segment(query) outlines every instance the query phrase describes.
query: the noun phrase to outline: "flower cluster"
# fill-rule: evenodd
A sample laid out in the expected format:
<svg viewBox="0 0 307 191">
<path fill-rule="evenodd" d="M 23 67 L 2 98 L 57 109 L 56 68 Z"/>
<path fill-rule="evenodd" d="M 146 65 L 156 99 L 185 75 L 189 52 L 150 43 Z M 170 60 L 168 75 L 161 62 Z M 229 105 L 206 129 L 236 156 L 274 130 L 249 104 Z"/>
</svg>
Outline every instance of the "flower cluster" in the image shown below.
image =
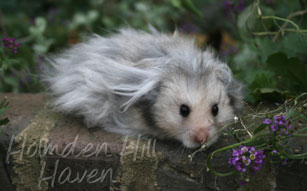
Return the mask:
<svg viewBox="0 0 307 191">
<path fill-rule="evenodd" d="M 230 0 L 225 0 L 224 2 L 224 6 L 225 12 L 227 16 L 231 16 L 232 13 L 234 13 L 238 14 L 244 10 L 246 6 L 245 0 L 239 0 L 237 1 L 239 2 L 235 3 Z"/>
<path fill-rule="evenodd" d="M 254 172 L 260 170 L 260 167 L 261 169 L 263 162 L 264 157 L 265 159 L 264 151 L 262 150 L 256 150 L 255 147 L 247 146 L 239 146 L 238 149 L 234 149 L 232 153 L 232 157 L 231 158 L 230 157 L 228 162 L 231 167 L 235 167 L 237 171 L 242 172 L 246 172 L 248 168 L 251 168 Z"/>
<path fill-rule="evenodd" d="M 238 52 L 238 48 L 234 45 L 228 44 L 222 44 L 221 49 L 221 53 L 223 56 L 227 56 L 235 54 Z"/>
<path fill-rule="evenodd" d="M 195 25 L 191 23 L 185 23 L 180 27 L 180 31 L 182 31 L 184 33 L 190 34 L 194 34 L 199 32 L 199 28 Z"/>
<path fill-rule="evenodd" d="M 18 48 L 20 48 L 20 44 L 16 42 L 16 39 L 14 38 L 4 37 L 2 40 L 3 46 L 7 48 L 13 52 L 15 55 L 17 52 Z"/>
<path fill-rule="evenodd" d="M 278 133 L 278 136 L 281 136 L 282 134 L 287 135 L 289 135 L 289 130 L 293 128 L 292 127 L 289 122 L 285 117 L 284 115 L 277 115 L 279 116 L 274 116 L 272 121 L 270 118 L 266 118 L 263 122 L 265 124 L 269 126 L 270 128 L 270 132 L 273 133 Z"/>
</svg>

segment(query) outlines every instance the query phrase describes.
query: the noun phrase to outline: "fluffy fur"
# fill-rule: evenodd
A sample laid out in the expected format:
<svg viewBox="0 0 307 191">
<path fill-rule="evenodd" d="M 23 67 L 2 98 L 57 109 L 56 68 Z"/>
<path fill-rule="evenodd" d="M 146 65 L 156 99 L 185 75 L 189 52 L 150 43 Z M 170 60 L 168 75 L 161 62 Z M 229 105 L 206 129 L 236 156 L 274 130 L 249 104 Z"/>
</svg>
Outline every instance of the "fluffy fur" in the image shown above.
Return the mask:
<svg viewBox="0 0 307 191">
<path fill-rule="evenodd" d="M 61 54 L 50 57 L 48 62 L 53 66 L 44 73 L 43 78 L 54 98 L 53 106 L 55 110 L 84 117 L 87 127 L 100 126 L 109 131 L 121 134 L 135 135 L 140 133 L 144 135 L 151 135 L 163 138 L 172 138 L 181 141 L 183 145 L 190 148 L 200 146 L 193 139 L 201 129 L 207 129 L 209 133 L 209 138 L 207 142 L 211 143 L 217 138 L 220 126 L 233 119 L 235 112 L 241 107 L 241 85 L 234 79 L 231 71 L 228 66 L 217 59 L 209 50 L 203 51 L 196 47 L 193 39 L 182 36 L 176 33 L 172 35 L 162 34 L 156 31 L 150 33 L 128 29 L 123 29 L 118 33 L 106 38 L 96 35 L 92 36 L 89 41 L 78 44 Z M 187 104 L 191 110 L 190 115 L 184 119 L 179 112 L 181 104 Z M 212 116 L 211 109 L 214 104 L 218 105 L 219 111 L 217 116 Z"/>
</svg>

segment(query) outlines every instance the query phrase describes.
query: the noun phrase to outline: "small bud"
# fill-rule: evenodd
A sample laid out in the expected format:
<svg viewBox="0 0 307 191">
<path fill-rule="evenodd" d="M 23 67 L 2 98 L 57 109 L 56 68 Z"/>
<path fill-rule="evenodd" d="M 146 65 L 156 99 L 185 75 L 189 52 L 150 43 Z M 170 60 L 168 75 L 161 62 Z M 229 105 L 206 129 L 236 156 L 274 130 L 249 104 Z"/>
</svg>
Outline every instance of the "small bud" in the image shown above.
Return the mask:
<svg viewBox="0 0 307 191">
<path fill-rule="evenodd" d="M 258 12 L 258 16 L 262 17 L 260 16 L 262 16 L 262 12 L 259 6 L 257 10 Z"/>
<path fill-rule="evenodd" d="M 234 116 L 234 120 L 236 124 L 237 123 L 239 119 L 237 116 Z"/>
</svg>

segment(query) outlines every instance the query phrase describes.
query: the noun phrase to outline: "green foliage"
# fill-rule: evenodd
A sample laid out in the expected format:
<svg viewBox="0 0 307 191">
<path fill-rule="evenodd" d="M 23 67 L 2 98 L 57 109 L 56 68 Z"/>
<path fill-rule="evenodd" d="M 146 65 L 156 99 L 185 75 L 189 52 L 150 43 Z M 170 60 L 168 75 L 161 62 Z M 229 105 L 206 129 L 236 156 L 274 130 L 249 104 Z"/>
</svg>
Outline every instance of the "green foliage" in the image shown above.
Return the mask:
<svg viewBox="0 0 307 191">
<path fill-rule="evenodd" d="M 160 1 L 148 0 L 144 1 L 140 0 L 111 1 L 107 0 L 96 0 L 84 1 L 80 0 L 52 1 L 44 1 L 34 0 L 29 3 L 25 0 L 19 1 L 0 1 L 0 21 L 2 32 L 0 37 L 8 36 L 16 38 L 21 45 L 18 54 L 8 54 L 4 47 L 0 45 L 0 92 L 36 92 L 44 90 L 39 80 L 39 76 L 45 63 L 43 58 L 50 53 L 59 52 L 66 47 L 84 40 L 88 34 L 95 33 L 106 35 L 121 27 L 130 26 L 136 28 L 148 30 L 148 23 L 164 32 L 172 31 L 176 28 L 187 33 L 195 33 L 205 40 L 217 31 L 222 31 L 233 37 L 233 43 L 228 47 L 235 47 L 237 52 L 226 55 L 229 64 L 233 70 L 236 77 L 245 84 L 246 100 L 253 103 L 264 101 L 281 101 L 294 96 L 307 90 L 306 86 L 307 40 L 307 0 L 295 1 L 282 0 L 276 1 L 244 0 L 227 0 L 221 1 L 209 0 L 205 1 L 199 0 L 174 0 Z M 224 54 L 220 47 L 219 53 Z"/>
<path fill-rule="evenodd" d="M 299 92 L 307 90 L 307 67 L 297 58 L 287 58 L 286 54 L 280 52 L 275 54 L 270 55 L 270 56 L 267 61 L 268 67 L 268 69 L 274 72 L 275 74 L 276 82 L 282 87 L 277 87 L 280 89 L 285 89 L 289 90 L 293 92 Z"/>
<path fill-rule="evenodd" d="M 1 126 L 2 126 L 8 123 L 9 121 L 9 119 L 7 118 L 2 118 L 3 113 L 4 113 L 8 106 L 7 98 L 4 98 L 0 103 L 0 134 L 1 132 Z"/>
<path fill-rule="evenodd" d="M 191 12 L 199 17 L 203 17 L 202 16 L 201 12 L 197 9 L 192 1 L 193 0 L 169 0 L 173 5 L 174 6 L 178 8 L 184 8 Z"/>
<path fill-rule="evenodd" d="M 237 76 L 247 84 L 247 95 L 246 100 L 254 103 L 267 100 L 272 101 L 282 101 L 289 97 L 297 95 L 307 90 L 307 35 L 307 31 L 301 28 L 307 25 L 306 15 L 307 11 L 303 8 L 307 6 L 305 1 L 300 2 L 296 1 L 277 2 L 271 5 L 267 5 L 261 1 L 254 1 L 239 14 L 237 18 L 237 31 L 241 40 L 237 42 L 239 47 L 239 52 L 228 59 Z"/>
<path fill-rule="evenodd" d="M 54 40 L 55 39 L 49 39 L 46 37 L 44 35 L 45 32 L 47 27 L 47 22 L 45 18 L 41 17 L 37 17 L 35 20 L 35 24 L 32 26 L 30 26 L 29 30 L 30 38 L 35 42 L 32 47 L 35 53 L 42 55 L 46 54 L 52 44 Z"/>
<path fill-rule="evenodd" d="M 0 92 L 36 92 L 44 90 L 39 80 L 41 71 L 45 64 L 44 57 L 51 52 L 58 52 L 69 45 L 77 43 L 83 40 L 90 33 L 107 34 L 121 27 L 126 27 L 130 26 L 136 28 L 148 30 L 148 24 L 151 24 L 160 30 L 165 31 L 173 30 L 175 26 L 168 23 L 180 19 L 187 9 L 197 13 L 197 9 L 193 5 L 190 0 L 177 1 L 181 3 L 176 8 L 170 1 L 156 1 L 152 0 L 140 1 L 129 0 L 121 1 L 95 0 L 85 1 L 81 0 L 53 1 L 48 1 L 32 0 L 30 4 L 26 0 L 18 1 L 0 1 L 0 24 L 1 28 L 0 39 L 6 36 L 16 38 L 21 46 L 17 54 L 10 54 L 0 45 L 0 75 Z"/>
</svg>

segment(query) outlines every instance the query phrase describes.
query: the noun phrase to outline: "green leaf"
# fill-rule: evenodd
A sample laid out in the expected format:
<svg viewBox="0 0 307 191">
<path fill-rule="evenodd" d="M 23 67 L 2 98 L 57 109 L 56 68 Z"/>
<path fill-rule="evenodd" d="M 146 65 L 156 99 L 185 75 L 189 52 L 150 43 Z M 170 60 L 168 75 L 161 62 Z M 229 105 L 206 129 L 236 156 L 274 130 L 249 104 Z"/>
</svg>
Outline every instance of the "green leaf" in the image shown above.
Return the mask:
<svg viewBox="0 0 307 191">
<path fill-rule="evenodd" d="M 18 85 L 18 79 L 14 77 L 8 76 L 7 75 L 4 79 L 4 82 L 14 87 L 18 87 L 19 83 Z"/>
<path fill-rule="evenodd" d="M 174 7 L 181 8 L 182 6 L 181 0 L 169 0 Z"/>
<path fill-rule="evenodd" d="M 254 71 L 254 76 L 253 80 L 250 85 L 250 88 L 254 89 L 254 92 L 256 89 L 260 89 L 262 93 L 272 91 L 276 88 L 276 81 L 274 78 L 274 73 L 270 71 L 259 70 L 255 72 Z"/>
<path fill-rule="evenodd" d="M 261 62 L 263 63 L 266 63 L 269 56 L 280 51 L 280 47 L 281 47 L 280 43 L 275 43 L 269 38 L 263 37 L 265 38 L 257 38 L 255 39 L 255 43 L 256 43 L 258 47 L 257 52 L 258 50 L 261 58 Z"/>
<path fill-rule="evenodd" d="M 6 97 L 1 101 L 0 106 L 0 117 L 1 117 L 7 108 L 8 106 L 7 98 Z M 8 118 L 4 118 L 6 119 L 1 119 L 0 122 L 0 126 L 5 124 L 9 122 Z"/>
<path fill-rule="evenodd" d="M 258 88 L 253 91 L 253 94 L 257 96 L 259 100 L 265 100 L 273 102 L 281 102 L 285 100 L 289 95 L 288 91 L 282 91 L 277 89 L 269 88 Z"/>
<path fill-rule="evenodd" d="M 192 1 L 193 0 L 182 0 L 182 6 L 193 13 L 197 16 L 199 17 L 203 17 L 202 16 L 201 12 L 197 9 Z"/>
<path fill-rule="evenodd" d="M 306 159 L 307 157 L 307 151 L 306 153 L 298 154 L 293 154 L 283 153 L 284 156 L 288 159 Z"/>
<path fill-rule="evenodd" d="M 260 132 L 268 126 L 266 124 L 262 124 L 256 128 L 253 132 L 254 135 L 258 134 Z"/>
<path fill-rule="evenodd" d="M 6 71 L 9 65 L 9 59 L 5 57 L 3 58 L 2 58 L 1 62 L 0 69 L 5 71 L 5 69 Z"/>
<path fill-rule="evenodd" d="M 37 17 L 35 20 L 35 25 L 30 27 L 29 30 L 30 34 L 34 37 L 36 38 L 40 38 L 40 36 L 42 36 L 45 31 L 47 26 L 47 22 L 45 18 L 41 17 Z"/>
<path fill-rule="evenodd" d="M 202 16 L 201 12 L 197 9 L 192 0 L 169 0 L 171 4 L 175 7 L 180 8 L 184 8 L 199 17 L 203 17 Z"/>
<path fill-rule="evenodd" d="M 1 109 L 3 107 L 7 107 L 9 103 L 7 100 L 7 99 L 6 95 L 2 101 L 1 101 L 0 105 Z"/>
<path fill-rule="evenodd" d="M 301 54 L 304 55 L 306 55 L 307 45 L 307 36 L 304 36 L 298 33 L 289 33 L 288 35 L 284 36 L 281 40 L 280 44 L 281 44 L 283 48 L 282 47 L 283 52 L 287 54 L 287 57 L 295 57 Z"/>
<path fill-rule="evenodd" d="M 256 62 L 254 61 L 257 60 L 257 55 L 256 53 L 251 47 L 248 43 L 244 43 L 240 49 L 240 51 L 234 56 L 233 60 L 235 64 L 236 69 L 242 69 L 246 70 L 253 67 L 250 66 L 250 63 Z M 245 72 L 244 74 L 246 74 Z M 246 76 L 248 76 L 247 74 Z"/>
<path fill-rule="evenodd" d="M 3 115 L 4 111 L 5 113 L 6 107 L 2 107 L 1 109 L 0 107 L 0 116 Z"/>
<path fill-rule="evenodd" d="M 9 124 L 9 119 L 8 118 L 4 118 L 6 119 L 0 120 L 0 126 L 3 125 L 7 124 L 8 122 Z"/>
<path fill-rule="evenodd" d="M 286 54 L 282 53 L 283 52 L 279 52 L 275 54 L 274 54 L 269 57 L 267 61 L 268 67 L 271 71 L 274 71 L 276 75 L 276 79 L 278 79 L 281 84 L 279 85 L 285 89 L 289 89 L 295 92 L 306 91 L 307 87 L 307 67 L 297 58 L 287 58 Z"/>
<path fill-rule="evenodd" d="M 272 92 L 278 91 L 278 90 L 271 88 L 262 88 L 258 89 L 260 93 L 265 94 L 270 93 L 274 93 Z"/>
</svg>

